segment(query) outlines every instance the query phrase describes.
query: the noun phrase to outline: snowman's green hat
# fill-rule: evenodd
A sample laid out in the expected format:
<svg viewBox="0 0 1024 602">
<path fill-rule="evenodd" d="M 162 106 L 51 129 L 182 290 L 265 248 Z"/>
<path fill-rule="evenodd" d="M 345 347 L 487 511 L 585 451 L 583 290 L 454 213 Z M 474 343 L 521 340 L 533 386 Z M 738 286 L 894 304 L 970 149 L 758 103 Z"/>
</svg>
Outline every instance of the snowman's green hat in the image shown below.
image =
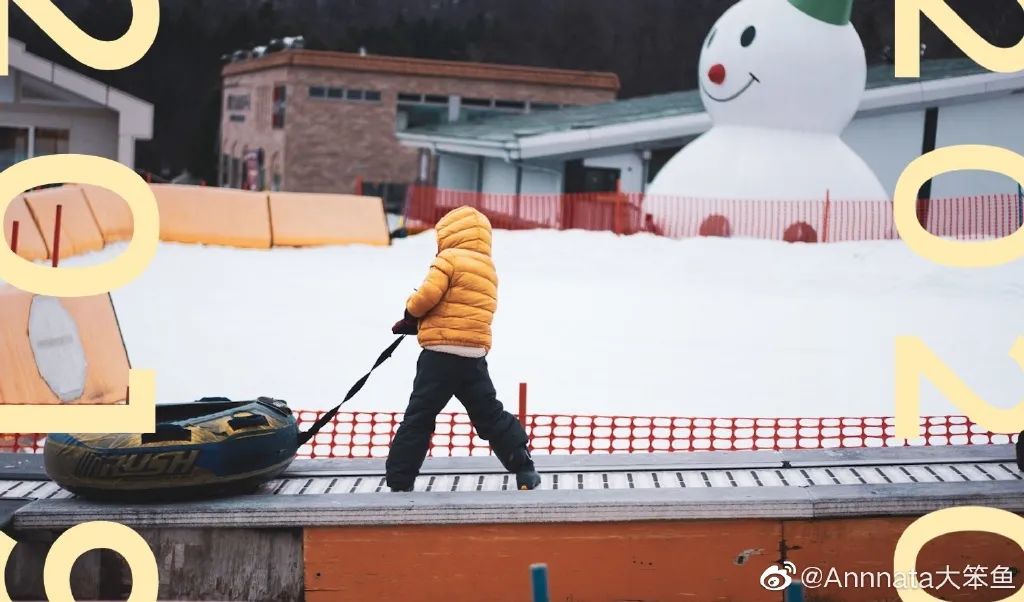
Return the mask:
<svg viewBox="0 0 1024 602">
<path fill-rule="evenodd" d="M 853 0 L 788 0 L 793 6 L 812 17 L 821 21 L 834 25 L 843 26 L 849 23 L 851 18 Z"/>
</svg>

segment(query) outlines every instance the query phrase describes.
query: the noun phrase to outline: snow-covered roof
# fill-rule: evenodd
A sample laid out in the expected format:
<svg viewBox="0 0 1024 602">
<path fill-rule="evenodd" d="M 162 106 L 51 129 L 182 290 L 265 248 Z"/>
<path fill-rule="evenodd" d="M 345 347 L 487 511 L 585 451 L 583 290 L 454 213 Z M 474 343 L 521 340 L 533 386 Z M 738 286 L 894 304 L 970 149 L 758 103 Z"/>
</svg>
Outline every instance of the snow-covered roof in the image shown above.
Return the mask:
<svg viewBox="0 0 1024 602">
<path fill-rule="evenodd" d="M 636 98 L 580 107 L 490 118 L 479 121 L 422 127 L 399 132 L 398 136 L 406 145 L 430 148 L 442 152 L 524 159 L 544 157 L 603 148 L 653 143 L 698 135 L 710 127 L 710 119 L 705 112 L 698 89 L 680 92 Z M 992 73 L 968 59 L 940 59 L 922 61 L 921 77 L 915 80 L 897 79 L 892 65 L 878 65 L 868 68 L 867 89 L 860 108 L 861 112 L 892 110 L 917 105 L 946 102 L 965 97 L 1009 92 L 1024 88 L 1024 72 L 1011 74 Z"/>
</svg>

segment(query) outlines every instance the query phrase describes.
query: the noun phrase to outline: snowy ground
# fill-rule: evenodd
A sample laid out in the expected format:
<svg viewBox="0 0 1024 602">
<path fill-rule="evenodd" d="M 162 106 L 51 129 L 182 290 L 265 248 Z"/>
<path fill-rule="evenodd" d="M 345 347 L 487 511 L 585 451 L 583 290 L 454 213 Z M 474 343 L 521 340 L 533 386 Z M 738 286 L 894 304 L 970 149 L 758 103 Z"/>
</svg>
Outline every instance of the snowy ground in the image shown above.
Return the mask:
<svg viewBox="0 0 1024 602">
<path fill-rule="evenodd" d="M 1007 353 L 1024 329 L 1024 262 L 983 270 L 957 270 L 931 265 L 897 242 L 803 246 L 772 242 L 707 239 L 676 241 L 647 236 L 620 238 L 602 232 L 499 232 L 495 233 L 495 257 L 502 283 L 490 365 L 500 397 L 514 407 L 518 381 L 530 383 L 530 412 L 700 416 L 784 416 L 893 415 L 893 341 L 897 335 L 919 335 L 980 395 L 1005 408 L 1019 401 L 1024 375 Z M 406 296 L 420 283 L 435 249 L 431 233 L 395 242 L 392 248 L 359 247 L 258 251 L 164 244 L 145 274 L 113 295 L 134 367 L 156 369 L 159 401 L 188 401 L 204 396 L 277 396 L 302 409 L 332 406 L 392 339 L 389 328 L 401 315 Z M 403 410 L 411 385 L 418 347 L 409 339 L 349 406 L 357 410 Z M 927 384 L 924 414 L 960 413 Z M 91 263 L 116 255 L 122 245 L 64 265 Z"/>
</svg>

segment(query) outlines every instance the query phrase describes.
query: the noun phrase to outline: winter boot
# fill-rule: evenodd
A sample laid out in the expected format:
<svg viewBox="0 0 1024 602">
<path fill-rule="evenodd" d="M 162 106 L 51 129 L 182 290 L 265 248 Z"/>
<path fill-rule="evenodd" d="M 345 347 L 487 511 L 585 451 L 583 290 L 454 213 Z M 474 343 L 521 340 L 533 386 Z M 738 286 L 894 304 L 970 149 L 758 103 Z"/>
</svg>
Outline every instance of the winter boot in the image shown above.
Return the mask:
<svg viewBox="0 0 1024 602">
<path fill-rule="evenodd" d="M 517 488 L 520 490 L 533 490 L 540 486 L 541 482 L 541 477 L 537 471 L 527 448 L 523 447 L 516 450 L 512 453 L 510 460 L 506 466 L 516 474 Z"/>
<path fill-rule="evenodd" d="M 516 473 L 517 486 L 519 490 L 533 490 L 540 486 L 541 482 L 541 476 L 534 468 L 521 470 Z"/>
<path fill-rule="evenodd" d="M 413 492 L 415 487 L 411 486 L 407 488 L 392 487 L 390 488 L 391 492 Z"/>
</svg>

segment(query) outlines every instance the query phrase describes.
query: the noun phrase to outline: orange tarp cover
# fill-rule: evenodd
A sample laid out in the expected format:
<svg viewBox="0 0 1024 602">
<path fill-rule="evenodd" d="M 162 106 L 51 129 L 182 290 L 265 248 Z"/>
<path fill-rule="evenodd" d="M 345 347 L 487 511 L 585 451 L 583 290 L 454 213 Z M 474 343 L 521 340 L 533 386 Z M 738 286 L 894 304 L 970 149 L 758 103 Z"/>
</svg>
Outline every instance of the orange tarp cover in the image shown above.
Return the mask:
<svg viewBox="0 0 1024 602">
<path fill-rule="evenodd" d="M 104 247 L 104 241 L 81 188 L 76 186 L 62 186 L 25 193 L 24 197 L 36 221 L 51 256 L 54 248 L 56 209 L 58 204 L 63 206 L 62 211 L 60 250 L 60 259 L 100 250 Z"/>
<path fill-rule="evenodd" d="M 3 221 L 5 243 L 10 249 L 14 221 L 19 222 L 19 236 L 17 254 L 23 258 L 31 261 L 48 259 L 49 255 L 47 247 L 23 198 L 19 196 L 10 203 Z"/>
<path fill-rule="evenodd" d="M 267 194 L 213 187 L 152 184 L 152 188 L 157 200 L 160 216 L 160 236 L 163 241 L 217 245 L 248 248 L 271 248 L 270 220 Z"/>
<path fill-rule="evenodd" d="M 61 298 L 60 302 L 76 323 L 87 363 L 85 391 L 80 398 L 66 403 L 81 404 L 112 404 L 124 401 L 127 393 L 129 364 L 127 355 L 109 294 L 82 298 Z M 30 306 L 34 295 L 6 285 L 0 285 L 0 404 L 26 404 L 40 405 L 61 403 L 40 375 L 28 335 Z"/>
<path fill-rule="evenodd" d="M 273 242 L 275 246 L 303 246 L 361 244 L 387 246 L 390 242 L 386 215 L 380 198 L 348 195 L 271 192 L 270 197 L 271 218 L 273 227 Z"/>
<path fill-rule="evenodd" d="M 81 185 L 82 189 L 102 234 L 105 243 L 109 243 L 130 240 L 133 232 L 133 219 L 131 211 L 126 201 L 113 192 L 102 187 L 89 185 Z"/>
</svg>

